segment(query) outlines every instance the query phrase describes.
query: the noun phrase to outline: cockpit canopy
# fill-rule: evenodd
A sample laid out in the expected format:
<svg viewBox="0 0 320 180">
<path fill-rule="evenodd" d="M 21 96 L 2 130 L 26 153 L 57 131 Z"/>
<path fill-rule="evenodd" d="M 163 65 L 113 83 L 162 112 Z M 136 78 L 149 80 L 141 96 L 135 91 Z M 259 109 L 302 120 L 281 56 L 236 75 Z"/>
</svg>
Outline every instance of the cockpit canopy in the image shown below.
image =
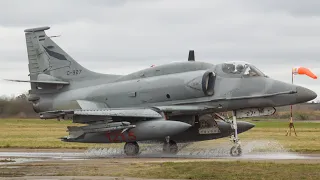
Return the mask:
<svg viewBox="0 0 320 180">
<path fill-rule="evenodd" d="M 232 77 L 250 77 L 267 76 L 259 70 L 259 69 L 252 65 L 246 62 L 240 61 L 234 61 L 232 62 L 228 62 L 217 65 L 217 73 L 221 75 L 224 74 L 227 76 Z"/>
</svg>

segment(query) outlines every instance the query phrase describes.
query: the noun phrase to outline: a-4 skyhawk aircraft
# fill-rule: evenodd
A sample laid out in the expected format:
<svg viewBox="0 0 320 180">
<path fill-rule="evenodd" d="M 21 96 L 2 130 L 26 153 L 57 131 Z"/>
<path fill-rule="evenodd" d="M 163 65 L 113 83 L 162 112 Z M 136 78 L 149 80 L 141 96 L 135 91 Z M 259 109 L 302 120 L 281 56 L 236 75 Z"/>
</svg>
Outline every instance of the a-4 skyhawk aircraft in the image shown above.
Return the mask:
<svg viewBox="0 0 320 180">
<path fill-rule="evenodd" d="M 189 51 L 189 61 L 171 63 L 152 67 L 126 75 L 102 74 L 90 71 L 79 64 L 55 43 L 45 32 L 50 27 L 40 27 L 25 30 L 26 41 L 29 64 L 30 80 L 11 80 L 21 82 L 30 82 L 31 87 L 29 99 L 33 104 L 34 110 L 39 113 L 42 119 L 71 119 L 75 123 L 87 124 L 84 126 L 76 126 L 68 127 L 69 136 L 63 137 L 62 140 L 68 142 L 97 143 L 114 143 L 125 142 L 124 151 L 127 155 L 139 155 L 139 141 L 160 141 L 164 143 L 163 149 L 164 153 L 178 153 L 178 142 L 192 142 L 216 139 L 230 136 L 234 144 L 230 151 L 231 156 L 238 156 L 242 153 L 238 134 L 251 129 L 255 125 L 242 121 L 237 121 L 238 118 L 272 115 L 275 111 L 274 107 L 307 102 L 317 97 L 316 93 L 306 88 L 278 81 L 270 78 L 253 65 L 245 62 L 231 62 L 216 64 L 195 61 L 193 51 Z M 232 110 L 233 119 L 227 119 L 218 113 Z"/>
</svg>

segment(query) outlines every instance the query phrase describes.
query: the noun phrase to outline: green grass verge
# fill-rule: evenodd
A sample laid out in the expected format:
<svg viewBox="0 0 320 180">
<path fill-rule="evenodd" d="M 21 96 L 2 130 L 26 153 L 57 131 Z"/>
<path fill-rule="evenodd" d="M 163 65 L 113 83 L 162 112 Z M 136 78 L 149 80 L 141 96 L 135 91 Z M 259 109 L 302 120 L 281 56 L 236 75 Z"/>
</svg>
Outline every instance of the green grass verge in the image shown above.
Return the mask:
<svg viewBox="0 0 320 180">
<path fill-rule="evenodd" d="M 175 162 L 153 163 L 143 163 L 139 162 L 123 163 L 114 163 L 103 160 L 93 163 L 84 163 L 72 164 L 72 162 L 66 163 L 53 162 L 35 163 L 27 166 L 23 165 L 11 165 L 17 167 L 21 167 L 19 170 L 10 168 L 5 168 L 0 172 L 0 176 L 21 176 L 25 175 L 34 176 L 44 176 L 48 175 L 61 176 L 101 176 L 124 177 L 154 178 L 173 179 L 198 179 L 233 180 L 254 180 L 258 179 L 265 180 L 271 180 L 278 179 L 285 180 L 298 179 L 305 180 L 318 179 L 320 176 L 320 164 L 296 163 L 285 163 L 259 162 L 229 161 L 231 162 L 221 161 L 212 161 L 208 162 L 204 161 L 192 162 Z"/>
<path fill-rule="evenodd" d="M 133 171 L 130 175 L 135 177 L 156 178 L 190 179 L 208 179 L 223 180 L 227 179 L 230 180 L 235 179 L 239 180 L 242 179 L 246 180 L 257 179 L 284 179 L 315 179 L 319 178 L 320 174 L 319 170 L 320 164 L 286 164 L 272 163 L 250 162 L 200 162 L 180 163 L 168 162 L 157 166 L 153 166 L 147 170 L 139 171 Z"/>
<path fill-rule="evenodd" d="M 110 146 L 110 144 L 103 145 L 99 144 L 71 143 L 63 142 L 58 138 L 68 135 L 67 128 L 67 126 L 75 126 L 69 121 L 46 120 L 34 119 L 0 119 L 0 148 L 35 148 L 33 149 L 42 148 L 60 148 L 81 149 L 85 149 L 89 147 L 104 146 Z"/>
</svg>

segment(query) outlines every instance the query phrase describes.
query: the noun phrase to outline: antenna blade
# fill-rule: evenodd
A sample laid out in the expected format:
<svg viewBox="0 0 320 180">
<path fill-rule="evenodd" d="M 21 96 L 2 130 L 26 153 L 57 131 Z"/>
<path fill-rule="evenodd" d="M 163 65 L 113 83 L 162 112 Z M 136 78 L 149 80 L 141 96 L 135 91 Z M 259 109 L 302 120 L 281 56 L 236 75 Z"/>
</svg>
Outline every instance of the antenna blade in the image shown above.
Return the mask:
<svg viewBox="0 0 320 180">
<path fill-rule="evenodd" d="M 189 61 L 195 61 L 195 57 L 194 50 L 189 50 L 188 62 Z"/>
</svg>

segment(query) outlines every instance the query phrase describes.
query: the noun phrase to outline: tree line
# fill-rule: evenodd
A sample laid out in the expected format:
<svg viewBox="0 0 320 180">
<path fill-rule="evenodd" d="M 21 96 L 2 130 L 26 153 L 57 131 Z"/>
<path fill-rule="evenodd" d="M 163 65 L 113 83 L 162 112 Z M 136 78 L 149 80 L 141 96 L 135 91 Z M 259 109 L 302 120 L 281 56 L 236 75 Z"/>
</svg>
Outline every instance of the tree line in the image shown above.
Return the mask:
<svg viewBox="0 0 320 180">
<path fill-rule="evenodd" d="M 4 96 L 0 97 L 0 118 L 7 118 L 11 117 L 24 118 L 35 118 L 39 117 L 37 113 L 34 112 L 32 105 L 32 103 L 28 101 L 27 96 L 26 94 L 21 94 L 21 95 L 14 97 L 8 97 Z"/>
</svg>

